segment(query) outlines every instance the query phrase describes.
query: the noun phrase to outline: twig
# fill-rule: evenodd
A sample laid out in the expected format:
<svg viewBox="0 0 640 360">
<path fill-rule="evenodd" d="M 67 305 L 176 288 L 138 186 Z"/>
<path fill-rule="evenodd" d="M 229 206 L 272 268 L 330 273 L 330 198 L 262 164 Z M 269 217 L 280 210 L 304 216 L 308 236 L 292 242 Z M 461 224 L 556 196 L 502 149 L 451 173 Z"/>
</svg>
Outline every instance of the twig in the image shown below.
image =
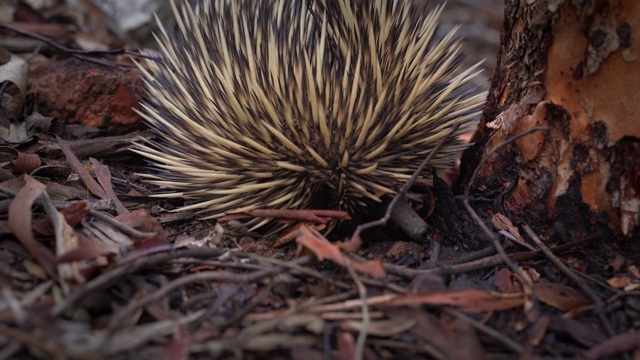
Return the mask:
<svg viewBox="0 0 640 360">
<path fill-rule="evenodd" d="M 143 307 L 154 301 L 158 300 L 176 288 L 182 287 L 190 283 L 207 280 L 241 284 L 253 283 L 263 278 L 282 272 L 284 269 L 280 267 L 273 267 L 273 268 L 257 271 L 247 274 L 238 274 L 216 271 L 204 271 L 186 275 L 173 280 L 159 288 L 159 289 L 128 305 L 120 311 L 112 316 L 108 325 L 108 330 L 113 331 L 125 317 L 132 313 L 139 308 Z M 299 258 L 292 261 L 296 263 L 304 263 L 311 258 L 307 258 Z"/>
<path fill-rule="evenodd" d="M 235 262 L 216 260 L 185 259 L 177 259 L 170 262 L 171 264 L 184 265 L 199 266 L 203 266 L 221 268 L 225 268 L 238 270 L 255 271 L 270 269 L 271 267 L 250 262 Z"/>
<path fill-rule="evenodd" d="M 614 336 L 615 332 L 610 322 L 604 313 L 604 304 L 602 301 L 586 282 L 586 281 L 578 276 L 567 266 L 544 244 L 533 230 L 529 226 L 525 224 L 523 228 L 527 234 L 549 260 L 564 274 L 577 284 L 587 295 L 594 302 L 594 310 L 608 335 L 610 336 Z"/>
<path fill-rule="evenodd" d="M 0 22 L 0 28 L 12 31 L 18 34 L 32 38 L 42 42 L 61 52 L 67 53 L 72 56 L 81 60 L 109 67 L 132 67 L 132 65 L 124 64 L 116 64 L 118 63 L 104 61 L 90 57 L 97 55 L 128 55 L 152 60 L 161 63 L 163 63 L 161 59 L 140 53 L 130 51 L 123 49 L 118 49 L 103 51 L 92 51 L 69 48 L 59 44 L 50 38 L 14 27 L 4 22 Z"/>
<path fill-rule="evenodd" d="M 1 291 L 2 295 L 4 299 L 4 305 L 6 305 L 12 313 L 14 321 L 19 325 L 24 323 L 27 319 L 28 315 L 20 303 L 16 298 L 11 287 L 7 286 L 2 286 Z"/>
<path fill-rule="evenodd" d="M 267 284 L 265 288 L 259 290 L 257 295 L 251 298 L 243 307 L 236 311 L 231 315 L 225 318 L 223 322 L 217 324 L 216 328 L 220 331 L 228 327 L 238 323 L 244 317 L 248 314 L 254 309 L 261 304 L 265 303 L 265 301 L 272 293 L 272 288 L 273 284 Z M 208 309 L 207 312 L 212 311 L 213 313 L 213 309 Z"/>
<path fill-rule="evenodd" d="M 115 211 L 115 205 L 113 200 L 98 199 L 86 199 L 84 200 L 72 200 L 68 201 L 56 200 L 51 200 L 56 209 L 63 210 L 79 202 L 86 203 L 90 208 L 92 210 L 100 212 L 106 212 Z"/>
<path fill-rule="evenodd" d="M 155 232 L 143 232 L 132 228 L 97 210 L 93 208 L 89 210 L 89 214 L 109 224 L 124 234 L 137 239 L 142 239 L 157 235 Z M 50 199 L 41 196 L 35 200 L 35 203 L 46 208 L 47 203 L 50 202 L 54 204 Z M 17 193 L 9 189 L 0 187 L 0 192 L 15 198 Z M 112 201 L 110 200 L 99 200 L 95 202 L 91 200 L 87 201 L 82 200 L 85 202 L 89 202 L 90 206 L 93 203 L 97 203 L 104 207 L 104 204 Z M 64 202 L 65 207 L 70 206 L 77 201 L 71 202 Z M 60 209 L 60 203 L 58 206 L 53 206 L 57 209 Z M 112 207 L 108 206 L 110 210 Z"/>
<path fill-rule="evenodd" d="M 413 279 L 417 276 L 428 274 L 445 276 L 448 275 L 464 273 L 483 269 L 496 266 L 504 263 L 502 256 L 498 254 L 464 262 L 439 263 L 434 267 L 429 267 L 425 269 L 412 269 L 387 263 L 383 263 L 383 267 L 387 273 L 407 279 Z M 534 252 L 521 252 L 508 254 L 508 257 L 517 261 L 521 261 L 543 257 L 544 255 L 538 251 Z M 558 252 L 576 247 L 599 237 L 592 236 L 569 243 L 554 247 L 552 251 Z M 359 261 L 364 261 L 367 259 L 351 253 L 351 257 Z"/>
<path fill-rule="evenodd" d="M 477 251 L 460 255 L 451 260 L 451 262 L 443 262 L 440 264 L 459 264 L 475 260 L 484 258 L 485 257 L 494 255 L 496 252 L 494 247 L 489 246 Z"/>
<path fill-rule="evenodd" d="M 396 194 L 387 207 L 384 216 L 380 219 L 359 225 L 357 227 L 349 242 L 352 244 L 351 248 L 359 248 L 362 242 L 360 234 L 364 231 L 379 226 L 383 226 L 387 224 L 396 205 L 422 173 L 433 157 L 444 144 L 457 130 L 460 126 L 460 123 L 456 123 L 451 129 L 449 133 L 440 140 L 429 153 L 407 182 L 402 187 Z"/>
<path fill-rule="evenodd" d="M 330 283 L 336 286 L 341 289 L 348 290 L 352 289 L 352 285 L 350 285 L 344 282 L 329 278 L 315 270 L 305 267 L 300 266 L 300 263 L 288 262 L 277 259 L 264 256 L 258 254 L 246 253 L 246 257 L 256 261 L 271 264 L 295 271 L 302 274 Z M 313 258 L 308 257 L 310 261 Z M 306 260 L 305 264 L 309 262 Z"/>
<path fill-rule="evenodd" d="M 463 313 L 455 309 L 447 307 L 443 307 L 443 311 L 450 315 L 466 322 L 479 331 L 501 344 L 506 348 L 517 354 L 522 354 L 525 348 L 504 334 L 477 321 Z"/>
<path fill-rule="evenodd" d="M 439 238 L 437 239 L 439 240 L 433 240 L 431 243 L 429 251 L 429 261 L 427 264 L 427 266 L 431 265 L 435 265 L 437 262 L 440 254 L 442 250 L 442 244 Z"/>
<path fill-rule="evenodd" d="M 230 249 L 220 248 L 213 248 L 209 249 L 196 249 L 180 250 L 167 253 L 154 254 L 149 256 L 139 258 L 134 261 L 123 264 L 109 271 L 103 273 L 76 290 L 61 302 L 52 308 L 50 313 L 54 318 L 59 316 L 89 294 L 110 284 L 127 275 L 140 270 L 146 267 L 165 262 L 172 259 L 183 257 L 204 257 L 219 256 L 230 251 Z"/>
<path fill-rule="evenodd" d="M 137 230 L 118 221 L 114 218 L 92 208 L 89 212 L 90 215 L 103 221 L 107 223 L 118 230 L 122 233 L 131 237 L 138 239 L 142 239 L 152 237 L 158 234 L 155 232 L 144 232 Z"/>
<path fill-rule="evenodd" d="M 368 332 L 370 325 L 370 320 L 369 307 L 367 301 L 367 292 L 366 288 L 351 265 L 351 261 L 347 258 L 345 258 L 345 264 L 349 273 L 356 285 L 362 304 L 361 308 L 362 316 L 362 326 L 359 332 L 356 344 L 356 351 L 354 356 L 354 360 L 363 360 L 364 349 Z"/>
<path fill-rule="evenodd" d="M 87 358 L 92 354 L 97 353 L 110 358 L 117 358 L 116 354 L 127 352 L 140 347 L 153 339 L 159 339 L 176 332 L 176 330 L 188 325 L 201 317 L 205 310 L 199 310 L 189 314 L 185 314 L 174 319 L 166 319 L 135 326 L 130 328 L 124 329 L 116 333 L 110 338 L 106 339 L 105 333 L 99 333 L 98 337 L 103 337 L 96 342 L 90 342 L 85 347 L 81 342 L 79 351 L 75 354 L 73 352 L 71 358 Z"/>
<path fill-rule="evenodd" d="M 640 342 L 640 334 L 636 331 L 629 331 L 629 332 L 617 335 L 599 344 L 592 347 L 583 354 L 586 360 L 593 360 L 605 358 L 610 358 L 616 354 L 624 351 L 631 352 L 635 355 L 637 354 L 637 349 Z M 629 353 L 622 354 L 627 359 L 631 358 L 630 357 Z"/>
<path fill-rule="evenodd" d="M 486 225 L 471 206 L 469 202 L 469 193 L 475 181 L 476 176 L 485 163 L 499 150 L 518 139 L 537 131 L 546 130 L 551 130 L 551 127 L 536 127 L 529 130 L 509 138 L 499 145 L 485 156 L 476 167 L 465 189 L 463 199 L 463 203 L 468 212 L 476 223 L 490 240 L 498 255 L 501 259 L 513 273 L 517 275 L 520 280 L 523 284 L 523 290 L 526 295 L 531 297 L 533 301 L 536 319 L 539 315 L 539 305 L 535 297 L 529 278 L 522 273 L 516 263 L 509 258 L 499 240 L 491 230 Z"/>
<path fill-rule="evenodd" d="M 0 324 L 0 334 L 7 338 L 14 340 L 30 348 L 35 349 L 47 358 L 54 359 L 66 359 L 68 358 L 61 348 L 51 341 L 43 338 L 40 336 L 34 336 L 34 333 L 21 331 L 17 329 Z"/>
<path fill-rule="evenodd" d="M 499 240 L 494 234 L 486 225 L 475 211 L 469 204 L 468 199 L 464 199 L 463 203 L 468 212 L 476 223 L 490 240 L 493 246 L 496 250 L 500 259 L 501 259 L 503 263 L 507 265 L 511 271 L 519 277 L 524 283 L 527 288 L 531 289 L 532 285 L 528 280 L 520 271 L 518 266 L 513 260 L 509 258 Z"/>
<path fill-rule="evenodd" d="M 259 335 L 276 328 L 293 315 L 297 313 L 299 309 L 296 307 L 291 307 L 283 312 L 280 316 L 272 319 L 256 323 L 241 330 L 236 337 L 229 339 L 215 339 L 210 341 L 191 344 L 188 351 L 195 352 L 207 350 L 211 356 L 217 358 L 223 351 L 241 350 L 243 345 L 250 340 L 259 336 Z"/>
<path fill-rule="evenodd" d="M 394 283 L 383 281 L 362 277 L 359 279 L 366 285 L 382 288 L 394 292 L 401 294 L 407 294 L 411 292 L 411 291 L 401 286 Z M 363 258 L 362 261 L 366 261 Z"/>
<path fill-rule="evenodd" d="M 242 330 L 236 337 L 229 339 L 218 339 L 202 343 L 195 343 L 190 346 L 189 351 L 194 352 L 208 350 L 211 355 L 218 355 L 224 351 L 240 350 L 243 344 L 255 337 L 277 327 L 289 318 L 297 313 L 325 304 L 331 304 L 337 301 L 343 301 L 352 297 L 356 294 L 353 290 L 342 293 L 308 301 L 287 309 L 278 314 L 277 316 L 264 321 L 258 322 Z M 233 321 L 240 320 L 235 315 Z"/>
</svg>

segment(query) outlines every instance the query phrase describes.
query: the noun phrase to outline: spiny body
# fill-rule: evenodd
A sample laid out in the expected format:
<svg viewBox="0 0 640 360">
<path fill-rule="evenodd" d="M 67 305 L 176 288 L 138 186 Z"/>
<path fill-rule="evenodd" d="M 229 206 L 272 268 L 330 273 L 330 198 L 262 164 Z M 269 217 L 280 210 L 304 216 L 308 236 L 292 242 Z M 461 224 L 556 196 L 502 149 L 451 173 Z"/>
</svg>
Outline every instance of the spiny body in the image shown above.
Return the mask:
<svg viewBox="0 0 640 360">
<path fill-rule="evenodd" d="M 379 201 L 382 194 L 392 194 L 410 177 L 425 156 L 456 122 L 463 123 L 456 135 L 472 130 L 485 95 L 463 90 L 476 73 L 475 67 L 461 70 L 460 42 L 455 37 L 455 29 L 439 40 L 434 37 L 442 7 L 427 13 L 415 7 L 411 1 L 310 0 L 306 1 L 276 0 L 213 0 L 185 4 L 179 11 L 172 2 L 177 23 L 174 32 L 162 28 L 158 41 L 164 64 L 150 62 L 143 74 L 147 95 L 140 112 L 158 137 L 158 141 L 143 141 L 133 149 L 153 161 L 155 170 L 147 179 L 162 189 L 161 196 L 186 199 L 189 203 L 179 210 L 199 210 L 205 216 L 215 218 L 254 209 L 293 209 L 319 207 L 353 211 L 371 201 Z M 457 152 L 465 147 L 453 136 L 432 160 L 431 165 L 441 169 L 450 167 Z M 270 219 L 254 219 L 246 223 L 255 229 L 267 225 Z"/>
</svg>

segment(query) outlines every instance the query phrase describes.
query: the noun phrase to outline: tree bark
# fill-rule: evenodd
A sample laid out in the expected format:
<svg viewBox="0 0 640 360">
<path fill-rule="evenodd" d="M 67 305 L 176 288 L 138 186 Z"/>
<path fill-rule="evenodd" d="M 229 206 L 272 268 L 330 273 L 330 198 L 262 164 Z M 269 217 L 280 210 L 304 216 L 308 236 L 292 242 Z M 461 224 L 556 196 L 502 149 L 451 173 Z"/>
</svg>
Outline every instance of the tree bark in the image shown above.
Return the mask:
<svg viewBox="0 0 640 360">
<path fill-rule="evenodd" d="M 474 138 L 475 144 L 464 153 L 458 185 L 459 191 L 471 185 L 472 205 L 490 215 L 500 212 L 511 217 L 512 221 L 575 236 L 606 232 L 639 240 L 640 182 L 640 0 L 545 0 L 539 1 L 507 0 L 497 67 L 480 127 Z M 508 139 L 537 127 L 546 127 L 514 141 Z M 472 173 L 477 170 L 477 177 L 471 183 Z"/>
</svg>

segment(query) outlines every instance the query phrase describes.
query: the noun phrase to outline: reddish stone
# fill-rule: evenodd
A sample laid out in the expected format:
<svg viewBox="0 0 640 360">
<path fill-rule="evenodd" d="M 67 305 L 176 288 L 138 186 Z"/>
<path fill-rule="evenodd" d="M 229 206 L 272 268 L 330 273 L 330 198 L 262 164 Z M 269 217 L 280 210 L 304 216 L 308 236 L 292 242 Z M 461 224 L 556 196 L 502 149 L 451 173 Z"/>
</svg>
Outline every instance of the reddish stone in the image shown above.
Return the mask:
<svg viewBox="0 0 640 360">
<path fill-rule="evenodd" d="M 56 117 L 69 123 L 81 124 L 98 127 L 105 130 L 126 131 L 144 127 L 140 117 L 131 109 L 139 106 L 138 103 L 143 94 L 139 71 L 135 69 L 126 69 L 103 66 L 88 62 L 72 59 L 49 63 L 39 67 L 32 72 L 29 77 L 29 92 L 34 94 L 38 112 Z"/>
</svg>

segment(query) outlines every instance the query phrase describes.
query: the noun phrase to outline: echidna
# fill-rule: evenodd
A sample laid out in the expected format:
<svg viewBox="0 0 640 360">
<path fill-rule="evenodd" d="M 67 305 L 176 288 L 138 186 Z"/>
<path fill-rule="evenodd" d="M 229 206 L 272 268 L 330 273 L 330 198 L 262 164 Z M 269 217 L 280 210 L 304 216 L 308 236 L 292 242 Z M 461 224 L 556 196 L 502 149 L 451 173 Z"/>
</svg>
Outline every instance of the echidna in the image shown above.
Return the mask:
<svg viewBox="0 0 640 360">
<path fill-rule="evenodd" d="M 410 1 L 400 0 L 361 1 L 357 0 L 211 0 L 184 4 L 180 10 L 172 3 L 177 22 L 174 32 L 162 28 L 158 41 L 164 64 L 151 62 L 143 74 L 147 95 L 140 112 L 160 140 L 138 143 L 133 150 L 154 162 L 155 172 L 146 176 L 150 182 L 161 187 L 160 197 L 185 198 L 189 203 L 178 210 L 198 210 L 205 217 L 214 218 L 255 209 L 289 209 L 322 208 L 352 211 L 399 189 L 417 168 L 425 156 L 456 122 L 463 124 L 430 163 L 437 168 L 450 168 L 456 153 L 465 147 L 455 137 L 472 129 L 486 94 L 476 94 L 465 85 L 475 76 L 477 65 L 461 71 L 460 41 L 455 36 L 455 29 L 439 40 L 434 37 L 442 5 L 427 13 Z M 255 229 L 269 225 L 270 219 L 255 219 L 244 223 Z"/>
</svg>

